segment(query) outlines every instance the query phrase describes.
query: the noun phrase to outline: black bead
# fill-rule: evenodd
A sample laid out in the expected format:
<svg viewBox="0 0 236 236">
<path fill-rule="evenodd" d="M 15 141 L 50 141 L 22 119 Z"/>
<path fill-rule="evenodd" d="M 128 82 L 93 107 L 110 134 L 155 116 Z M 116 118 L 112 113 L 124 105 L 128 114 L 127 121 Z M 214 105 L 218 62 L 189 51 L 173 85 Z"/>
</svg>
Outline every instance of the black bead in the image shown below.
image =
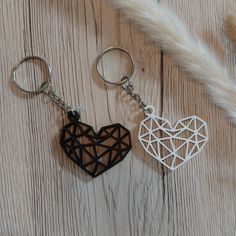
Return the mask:
<svg viewBox="0 0 236 236">
<path fill-rule="evenodd" d="M 79 113 L 76 111 L 69 111 L 67 114 L 67 118 L 71 121 L 79 121 L 80 119 L 80 113 Z"/>
</svg>

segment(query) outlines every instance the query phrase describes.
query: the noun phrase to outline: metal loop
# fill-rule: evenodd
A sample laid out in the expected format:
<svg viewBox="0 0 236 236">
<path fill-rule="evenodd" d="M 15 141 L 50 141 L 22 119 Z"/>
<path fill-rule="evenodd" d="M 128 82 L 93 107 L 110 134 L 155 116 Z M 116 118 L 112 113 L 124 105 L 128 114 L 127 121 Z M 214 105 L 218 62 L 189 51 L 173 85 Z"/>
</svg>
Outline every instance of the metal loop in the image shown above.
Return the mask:
<svg viewBox="0 0 236 236">
<path fill-rule="evenodd" d="M 48 87 L 50 86 L 51 82 L 51 69 L 49 65 L 43 58 L 36 56 L 29 56 L 24 58 L 17 64 L 16 64 L 12 71 L 11 78 L 12 82 L 13 81 L 17 88 L 26 93 L 33 94 L 38 94 L 42 92 Z M 22 87 L 18 83 L 16 77 L 16 73 L 18 68 L 24 63 L 30 60 L 34 60 L 32 59 L 40 61 L 45 65 L 46 65 L 47 71 L 47 80 L 43 82 L 42 83 L 37 89 L 33 90 L 29 90 Z"/>
<path fill-rule="evenodd" d="M 118 47 L 110 47 L 101 52 L 98 56 L 96 62 L 96 68 L 99 78 L 104 82 L 111 85 L 115 85 L 120 86 L 128 82 L 129 82 L 133 75 L 135 71 L 135 64 L 134 59 L 130 52 L 125 49 Z M 132 70 L 130 75 L 128 76 L 124 76 L 121 80 L 116 82 L 112 82 L 104 78 L 104 77 L 101 72 L 99 68 L 99 64 L 103 56 L 109 52 L 113 51 L 116 50 L 123 52 L 129 56 L 132 64 Z"/>
<path fill-rule="evenodd" d="M 155 110 L 154 106 L 152 106 L 148 105 L 144 107 L 144 113 L 149 116 L 154 115 L 155 114 Z"/>
</svg>

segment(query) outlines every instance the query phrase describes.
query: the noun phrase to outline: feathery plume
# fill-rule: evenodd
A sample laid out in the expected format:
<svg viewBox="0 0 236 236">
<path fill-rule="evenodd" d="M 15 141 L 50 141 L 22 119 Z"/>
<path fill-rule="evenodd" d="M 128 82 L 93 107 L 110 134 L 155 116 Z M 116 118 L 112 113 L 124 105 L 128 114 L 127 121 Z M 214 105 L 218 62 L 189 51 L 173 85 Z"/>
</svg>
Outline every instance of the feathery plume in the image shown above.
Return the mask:
<svg viewBox="0 0 236 236">
<path fill-rule="evenodd" d="M 174 58 L 175 62 L 191 75 L 192 78 L 202 83 L 207 89 L 216 104 L 227 111 L 230 117 L 232 117 L 234 122 L 236 122 L 236 83 L 231 80 L 225 66 L 217 58 L 214 52 L 209 49 L 207 45 L 198 38 L 193 38 L 186 28 L 184 24 L 182 24 L 176 15 L 160 4 L 153 0 L 110 0 L 114 6 L 118 8 L 144 32 L 149 36 L 152 41 L 159 43 L 164 51 Z"/>
</svg>

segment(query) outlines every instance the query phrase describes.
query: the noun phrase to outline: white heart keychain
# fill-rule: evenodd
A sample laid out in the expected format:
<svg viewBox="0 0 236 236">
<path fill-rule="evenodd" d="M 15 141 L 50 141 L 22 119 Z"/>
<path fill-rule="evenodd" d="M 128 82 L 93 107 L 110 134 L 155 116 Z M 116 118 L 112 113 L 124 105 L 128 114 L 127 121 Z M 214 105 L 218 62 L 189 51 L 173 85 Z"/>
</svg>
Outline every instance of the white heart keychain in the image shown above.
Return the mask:
<svg viewBox="0 0 236 236">
<path fill-rule="evenodd" d="M 146 105 L 141 99 L 140 95 L 134 92 L 134 88 L 130 81 L 135 71 L 135 64 L 132 55 L 125 49 L 116 47 L 112 47 L 103 51 L 97 58 L 97 71 L 100 78 L 106 83 L 112 85 L 120 85 L 126 92 L 129 95 L 138 102 L 139 107 L 144 111 L 146 118 L 141 122 L 138 137 L 139 141 L 146 152 L 172 171 L 176 169 L 198 154 L 204 147 L 208 140 L 208 134 L 207 123 L 195 115 L 177 121 L 175 125 L 171 125 L 169 121 L 156 115 L 154 106 Z M 132 72 L 130 76 L 125 76 L 118 82 L 113 82 L 106 80 L 100 71 L 99 64 L 104 55 L 113 50 L 118 50 L 124 52 L 130 57 L 132 64 Z"/>
<path fill-rule="evenodd" d="M 205 121 L 196 116 L 191 116 L 177 121 L 177 123 L 173 126 L 166 120 L 156 115 L 155 114 L 155 108 L 150 106 L 146 108 L 152 112 L 150 113 L 146 113 L 146 117 L 141 123 L 138 138 L 140 142 L 145 150 L 147 152 L 156 159 L 171 170 L 174 170 L 185 163 L 200 152 L 207 142 L 208 138 L 207 125 Z"/>
</svg>

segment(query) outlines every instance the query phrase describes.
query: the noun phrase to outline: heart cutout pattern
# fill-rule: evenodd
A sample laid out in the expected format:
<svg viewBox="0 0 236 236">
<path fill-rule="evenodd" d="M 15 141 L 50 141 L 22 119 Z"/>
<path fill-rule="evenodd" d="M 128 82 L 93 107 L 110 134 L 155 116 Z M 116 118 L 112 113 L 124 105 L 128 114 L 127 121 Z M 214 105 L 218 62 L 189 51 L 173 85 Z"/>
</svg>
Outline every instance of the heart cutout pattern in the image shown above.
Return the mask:
<svg viewBox="0 0 236 236">
<path fill-rule="evenodd" d="M 78 121 L 74 121 L 64 126 L 61 135 L 60 143 L 66 155 L 86 172 L 93 177 L 96 177 L 109 169 L 124 159 L 132 147 L 131 142 L 131 138 L 130 131 L 118 123 L 113 125 L 102 127 L 97 134 L 92 127 L 84 123 Z"/>
<path fill-rule="evenodd" d="M 207 123 L 198 117 L 194 116 L 188 117 L 180 120 L 172 127 L 169 121 L 165 119 L 159 117 L 154 114 L 149 114 L 148 117 L 141 122 L 138 138 L 144 149 L 152 156 L 164 165 L 171 170 L 174 170 L 182 165 L 199 153 L 208 141 L 208 136 Z"/>
</svg>

